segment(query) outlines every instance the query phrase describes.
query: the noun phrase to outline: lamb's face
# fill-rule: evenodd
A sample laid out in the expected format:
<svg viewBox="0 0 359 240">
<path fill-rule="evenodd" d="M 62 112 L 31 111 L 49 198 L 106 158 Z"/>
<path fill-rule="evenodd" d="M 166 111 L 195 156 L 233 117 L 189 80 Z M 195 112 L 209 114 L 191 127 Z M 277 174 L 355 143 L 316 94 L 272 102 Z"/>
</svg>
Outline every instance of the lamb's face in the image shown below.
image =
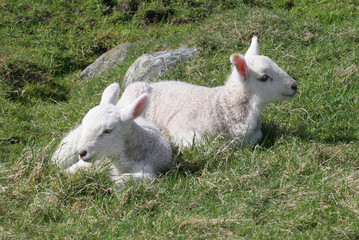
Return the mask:
<svg viewBox="0 0 359 240">
<path fill-rule="evenodd" d="M 268 57 L 259 55 L 254 56 L 246 57 L 246 62 L 250 70 L 247 77 L 248 83 L 253 93 L 266 104 L 272 102 L 291 99 L 296 94 L 297 90 L 297 86 L 295 80 L 293 79 L 270 59 Z"/>
<path fill-rule="evenodd" d="M 118 96 L 120 89 L 118 83 L 113 83 L 105 89 L 102 95 L 100 104 L 89 111 L 84 118 L 82 122 L 82 127 L 81 138 L 78 145 L 79 158 L 88 162 L 95 160 L 101 160 L 106 157 L 113 157 L 124 152 L 125 139 L 130 133 L 129 125 L 146 110 L 149 102 L 148 94 L 144 94 L 139 97 L 131 104 L 122 108 L 117 107 L 118 100 Z"/>
<path fill-rule="evenodd" d="M 122 139 L 121 136 L 123 136 L 125 129 L 124 125 L 121 120 L 118 110 L 115 105 L 106 104 L 97 106 L 89 111 L 84 118 L 82 122 L 82 132 L 78 150 L 79 158 L 87 162 L 90 162 L 96 160 L 101 160 L 107 156 L 111 156 L 114 152 L 119 152 L 118 146 L 124 146 L 121 143 Z"/>
</svg>

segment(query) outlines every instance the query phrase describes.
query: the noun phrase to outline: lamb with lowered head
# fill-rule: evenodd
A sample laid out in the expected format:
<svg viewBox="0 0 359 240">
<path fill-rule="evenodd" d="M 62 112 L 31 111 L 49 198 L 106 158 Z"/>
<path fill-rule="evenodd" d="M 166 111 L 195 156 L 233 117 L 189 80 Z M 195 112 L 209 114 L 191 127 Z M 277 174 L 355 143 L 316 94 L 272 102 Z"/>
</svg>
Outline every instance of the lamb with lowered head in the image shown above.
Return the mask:
<svg viewBox="0 0 359 240">
<path fill-rule="evenodd" d="M 111 175 L 112 180 L 116 183 L 125 182 L 129 180 L 139 180 L 143 178 L 150 178 L 156 175 L 156 173 L 166 171 L 171 167 L 172 161 L 172 152 L 169 140 L 152 124 L 140 117 L 143 112 L 145 112 L 148 105 L 149 99 L 148 95 L 145 93 L 135 99 L 125 106 L 119 108 L 118 101 L 118 96 L 120 89 L 118 83 L 113 83 L 104 90 L 100 104 L 89 111 L 83 119 L 81 125 L 74 129 L 63 139 L 53 155 L 52 160 L 62 167 L 66 168 L 67 172 L 72 173 L 81 168 L 88 168 L 94 163 L 106 161 L 110 163 Z"/>
</svg>

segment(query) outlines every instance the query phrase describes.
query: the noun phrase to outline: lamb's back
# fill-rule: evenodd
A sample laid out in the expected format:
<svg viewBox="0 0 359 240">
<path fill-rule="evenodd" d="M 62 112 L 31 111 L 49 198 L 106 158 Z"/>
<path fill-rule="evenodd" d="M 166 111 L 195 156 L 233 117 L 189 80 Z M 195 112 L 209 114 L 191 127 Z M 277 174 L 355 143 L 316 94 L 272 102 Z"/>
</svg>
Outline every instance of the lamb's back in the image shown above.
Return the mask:
<svg viewBox="0 0 359 240">
<path fill-rule="evenodd" d="M 211 121 L 215 120 L 214 116 L 215 101 L 216 95 L 223 87 L 211 88 L 193 85 L 188 83 L 173 81 L 164 81 L 162 82 L 154 83 L 150 85 L 150 90 L 151 102 L 146 112 L 145 118 L 155 123 L 159 127 L 165 129 L 172 125 L 178 125 L 182 128 L 193 128 L 191 129 L 202 128 L 206 126 L 213 125 Z"/>
</svg>

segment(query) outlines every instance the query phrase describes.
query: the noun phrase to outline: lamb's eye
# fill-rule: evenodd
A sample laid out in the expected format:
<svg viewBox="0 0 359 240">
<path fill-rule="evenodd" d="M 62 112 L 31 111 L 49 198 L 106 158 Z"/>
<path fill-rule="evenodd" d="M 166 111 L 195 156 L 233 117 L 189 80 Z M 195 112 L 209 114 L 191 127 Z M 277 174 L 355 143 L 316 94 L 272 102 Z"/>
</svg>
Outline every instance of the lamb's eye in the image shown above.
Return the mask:
<svg viewBox="0 0 359 240">
<path fill-rule="evenodd" d="M 108 134 L 112 133 L 112 129 L 106 129 L 104 132 L 104 134 Z"/>
<path fill-rule="evenodd" d="M 265 74 L 259 78 L 259 81 L 264 82 L 265 82 L 271 78 L 266 74 Z"/>
</svg>

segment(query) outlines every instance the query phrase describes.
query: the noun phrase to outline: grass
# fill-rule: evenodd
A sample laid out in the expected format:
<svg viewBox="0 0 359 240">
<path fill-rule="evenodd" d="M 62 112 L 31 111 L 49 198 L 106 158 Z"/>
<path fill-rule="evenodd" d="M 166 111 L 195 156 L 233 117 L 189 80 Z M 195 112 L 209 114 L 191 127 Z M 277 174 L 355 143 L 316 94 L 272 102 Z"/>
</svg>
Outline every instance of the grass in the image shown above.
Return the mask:
<svg viewBox="0 0 359 240">
<path fill-rule="evenodd" d="M 358 52 L 359 34 L 358 2 L 349 0 L 331 1 L 290 0 L 286 1 L 248 0 L 244 1 L 162 1 L 110 0 L 54 1 L 0 0 L 1 17 L 0 86 L 0 238 L 9 239 L 250 239 L 359 239 L 359 156 L 358 95 L 359 83 Z M 259 34 L 261 53 L 268 56 L 298 81 L 299 93 L 293 100 L 269 105 L 263 115 L 264 138 L 255 146 L 235 147 L 220 137 L 211 139 L 203 146 L 195 146 L 180 153 L 174 152 L 175 164 L 169 172 L 151 181 L 129 184 L 115 192 L 110 190 L 113 186 L 105 171 L 80 172 L 69 177 L 50 162 L 51 154 L 65 133 L 75 126 L 89 109 L 98 104 L 102 91 L 109 83 L 121 80 L 130 64 L 142 54 L 186 45 L 198 48 L 199 52 L 192 60 L 182 63 L 162 77 L 208 86 L 223 85 L 230 68 L 228 56 L 236 52 L 245 53 L 253 34 Z M 127 61 L 119 67 L 91 80 L 80 80 L 79 73 L 102 53 L 125 41 L 135 42 Z"/>
</svg>

